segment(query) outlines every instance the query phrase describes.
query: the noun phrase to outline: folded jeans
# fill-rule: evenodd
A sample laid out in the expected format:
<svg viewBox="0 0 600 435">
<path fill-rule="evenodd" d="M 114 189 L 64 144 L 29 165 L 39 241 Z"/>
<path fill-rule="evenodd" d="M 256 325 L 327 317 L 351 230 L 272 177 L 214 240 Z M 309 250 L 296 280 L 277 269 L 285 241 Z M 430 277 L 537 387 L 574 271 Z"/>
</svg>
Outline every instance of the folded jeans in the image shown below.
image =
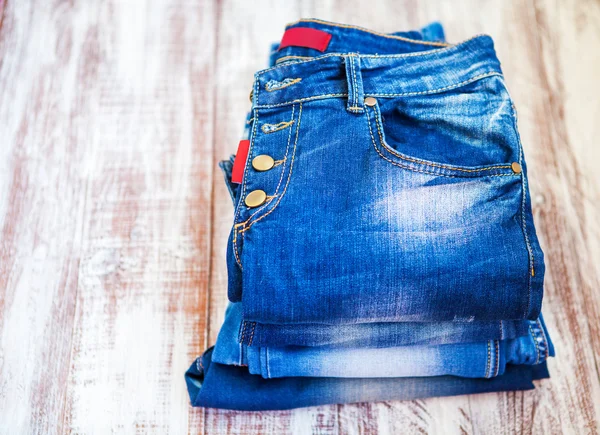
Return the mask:
<svg viewBox="0 0 600 435">
<path fill-rule="evenodd" d="M 210 348 L 190 366 L 185 376 L 192 406 L 251 411 L 270 410 L 281 410 L 319 405 L 396 400 L 411 400 L 423 398 L 494 392 L 530 390 L 534 388 L 533 381 L 549 377 L 546 363 L 530 366 L 526 365 L 508 366 L 505 374 L 491 379 L 467 378 L 448 376 L 401 378 L 328 378 L 294 377 L 267 379 L 249 373 L 246 367 L 226 365 L 211 362 L 213 348 Z"/>
<path fill-rule="evenodd" d="M 449 375 L 478 378 L 489 378 L 504 374 L 507 365 L 533 365 L 542 363 L 550 356 L 554 356 L 554 349 L 542 318 L 535 321 L 528 321 L 529 333 L 519 338 L 454 344 L 398 346 L 382 348 L 362 347 L 358 348 L 319 346 L 250 347 L 239 343 L 242 316 L 240 303 L 230 303 L 212 355 L 212 362 L 229 365 L 247 366 L 250 373 L 267 378 L 292 377 L 343 377 L 347 378 L 394 377 L 415 377 Z"/>
<path fill-rule="evenodd" d="M 230 300 L 243 303 L 245 321 L 269 324 L 349 324 L 379 322 L 400 322 L 536 320 L 541 308 L 544 261 L 533 226 L 525 163 L 516 126 L 514 107 L 505 86 L 491 38 L 482 35 L 461 43 L 400 54 L 329 53 L 306 60 L 288 61 L 255 74 L 249 153 L 242 182 L 237 188 L 235 214 L 227 252 Z M 389 37 L 345 27 L 343 36 L 368 34 L 369 44 L 387 46 Z M 269 170 L 255 170 L 250 163 L 258 156 L 269 156 L 275 163 Z M 311 21 L 329 31 L 334 45 L 338 31 Z M 397 41 L 422 47 L 428 41 Z"/>
</svg>

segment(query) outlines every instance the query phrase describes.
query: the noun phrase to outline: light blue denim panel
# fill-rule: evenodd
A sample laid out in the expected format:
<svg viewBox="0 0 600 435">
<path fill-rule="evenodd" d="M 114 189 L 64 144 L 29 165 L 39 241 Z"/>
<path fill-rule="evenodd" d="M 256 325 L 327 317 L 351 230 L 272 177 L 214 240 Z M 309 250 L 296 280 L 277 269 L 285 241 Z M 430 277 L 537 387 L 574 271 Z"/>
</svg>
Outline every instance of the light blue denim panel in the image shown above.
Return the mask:
<svg viewBox="0 0 600 435">
<path fill-rule="evenodd" d="M 530 334 L 515 339 L 489 340 L 479 342 L 438 345 L 402 346 L 383 348 L 344 348 L 325 346 L 250 347 L 240 343 L 238 335 L 242 321 L 239 303 L 229 305 L 211 360 L 220 364 L 247 366 L 250 373 L 267 378 L 275 378 L 291 376 L 316 377 L 342 377 L 347 378 L 436 376 L 447 375 L 478 378 L 489 378 L 504 374 L 507 365 L 534 365 L 542 363 L 550 356 L 554 356 L 554 350 L 542 320 L 528 321 Z"/>
<path fill-rule="evenodd" d="M 403 346 L 375 349 L 365 348 L 349 349 L 332 349 L 325 347 L 285 347 L 281 348 L 259 347 L 246 348 L 246 362 L 250 373 L 260 375 L 264 378 L 276 378 L 292 376 L 357 378 L 412 377 L 450 375 L 468 378 L 490 378 L 504 374 L 508 365 L 534 365 L 544 363 L 549 356 L 555 356 L 546 330 L 542 331 L 540 321 L 529 321 L 532 327 L 532 335 L 506 340 L 490 340 L 486 342 L 432 346 Z M 231 346 L 236 346 L 240 343 L 234 342 Z"/>
<path fill-rule="evenodd" d="M 226 311 L 224 324 L 221 329 L 224 335 L 236 336 L 241 342 L 251 347 L 324 346 L 331 348 L 381 348 L 399 346 L 432 345 L 483 342 L 489 340 L 506 340 L 531 334 L 530 321 L 446 322 L 389 322 L 340 325 L 304 324 L 300 325 L 262 324 L 252 322 L 251 326 L 244 328 L 243 309 L 241 303 L 230 303 Z"/>
<path fill-rule="evenodd" d="M 314 323 L 333 324 L 410 321 L 536 320 L 540 311 L 544 270 L 543 256 L 533 228 L 524 162 L 510 97 L 506 90 L 490 37 L 480 36 L 455 46 L 405 55 L 353 57 L 352 66 L 361 79 L 347 72 L 347 56 L 326 55 L 311 61 L 291 63 L 257 73 L 254 95 L 254 120 L 249 159 L 263 153 L 285 162 L 268 172 L 257 172 L 247 165 L 237 204 L 229 251 L 230 299 L 243 302 L 245 321 L 263 323 L 294 324 Z M 362 82 L 364 95 L 376 98 L 374 105 L 357 102 L 362 110 L 353 114 L 348 105 L 348 90 Z M 265 190 L 268 201 L 257 208 L 245 206 L 244 198 L 253 190 Z M 270 93 L 263 88 L 268 82 L 300 78 L 295 84 Z M 267 133 L 262 127 L 291 121 L 289 128 Z"/>
</svg>

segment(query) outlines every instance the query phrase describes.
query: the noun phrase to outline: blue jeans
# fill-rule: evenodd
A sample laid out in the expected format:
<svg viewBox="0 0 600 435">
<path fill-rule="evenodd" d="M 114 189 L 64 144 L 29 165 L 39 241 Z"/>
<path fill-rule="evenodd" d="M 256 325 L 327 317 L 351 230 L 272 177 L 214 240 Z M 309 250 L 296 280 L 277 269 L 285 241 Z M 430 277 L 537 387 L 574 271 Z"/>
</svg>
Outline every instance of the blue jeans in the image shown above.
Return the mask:
<svg viewBox="0 0 600 435">
<path fill-rule="evenodd" d="M 424 41 L 388 43 L 390 38 L 368 33 L 369 42 L 380 54 L 331 53 L 308 59 L 290 60 L 255 74 L 250 149 L 242 183 L 237 190 L 234 220 L 227 253 L 230 300 L 243 302 L 244 321 L 268 324 L 350 324 L 380 322 L 408 322 L 536 320 L 540 313 L 544 267 L 543 256 L 534 230 L 524 158 L 515 122 L 515 114 L 490 37 L 479 36 L 454 46 L 427 46 Z M 277 163 L 267 170 L 256 170 L 251 163 L 258 155 L 271 157 Z M 364 31 L 310 23 L 314 27 L 322 26 L 335 35 L 363 35 Z M 416 47 L 414 52 L 398 51 L 393 45 Z M 251 200 L 257 195 L 262 198 L 258 203 Z"/>
<path fill-rule="evenodd" d="M 532 220 L 525 166 L 511 102 L 489 37 L 477 37 L 454 46 L 444 43 L 443 28 L 437 23 L 418 31 L 385 35 L 363 29 L 305 19 L 288 27 L 328 32 L 332 38 L 324 48 L 286 47 L 271 53 L 271 68 L 257 73 L 251 99 L 253 103 L 248 132 L 250 151 L 241 185 L 230 183 L 232 160 L 221 162 L 236 210 L 227 253 L 230 307 L 216 346 L 207 350 L 188 370 L 186 377 L 192 405 L 247 410 L 283 409 L 332 403 L 344 403 L 532 389 L 534 380 L 548 377 L 545 359 L 555 353 L 540 317 L 544 264 Z M 257 169 L 252 162 L 257 155 L 273 157 L 273 166 Z M 263 191 L 263 201 L 249 200 L 259 191 Z"/>
<path fill-rule="evenodd" d="M 488 340 L 504 340 L 523 336 L 529 334 L 529 321 L 524 320 L 476 321 L 465 322 L 457 321 L 429 322 L 379 322 L 335 325 L 321 324 L 278 324 L 260 323 L 244 320 L 239 338 L 241 343 L 251 346 L 273 346 L 278 347 L 290 345 L 307 346 L 352 347 L 383 347 L 430 344 L 430 345 L 478 342 Z M 229 160 L 220 161 L 219 165 L 223 171 L 226 183 L 232 199 L 235 203 L 239 185 L 231 182 L 232 168 L 235 156 L 231 155 Z M 233 309 L 241 312 L 242 306 L 236 303 Z"/>
<path fill-rule="evenodd" d="M 535 388 L 532 381 L 549 377 L 546 364 L 508 366 L 505 374 L 491 379 L 462 378 L 453 376 L 398 378 L 329 378 L 294 377 L 271 379 L 266 379 L 249 373 L 246 367 L 218 364 L 211 361 L 213 348 L 210 348 L 190 366 L 185 377 L 192 406 L 254 411 L 265 410 L 279 410 L 329 404 L 395 400 L 411 400 L 423 398 L 507 391 L 529 390 Z"/>
<path fill-rule="evenodd" d="M 529 322 L 529 334 L 518 338 L 501 340 L 484 340 L 480 342 L 436 345 L 397 346 L 382 348 L 363 347 L 351 348 L 340 348 L 325 346 L 250 347 L 239 343 L 239 333 L 242 321 L 241 305 L 233 302 L 227 309 L 225 321 L 220 331 L 212 356 L 212 361 L 221 364 L 247 366 L 250 373 L 267 378 L 290 377 L 342 377 L 346 378 L 395 377 L 413 377 L 451 375 L 464 377 L 489 378 L 502 375 L 508 365 L 533 365 L 542 363 L 550 356 L 554 356 L 554 349 L 542 319 Z"/>
</svg>

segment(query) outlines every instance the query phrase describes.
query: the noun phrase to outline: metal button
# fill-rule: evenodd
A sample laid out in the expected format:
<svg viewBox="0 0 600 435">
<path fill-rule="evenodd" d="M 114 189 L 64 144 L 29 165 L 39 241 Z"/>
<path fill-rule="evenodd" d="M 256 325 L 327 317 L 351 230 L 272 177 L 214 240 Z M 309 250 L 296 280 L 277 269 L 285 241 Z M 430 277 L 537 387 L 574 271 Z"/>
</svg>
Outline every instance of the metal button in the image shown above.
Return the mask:
<svg viewBox="0 0 600 435">
<path fill-rule="evenodd" d="M 274 160 L 271 156 L 267 155 L 258 155 L 252 160 L 252 164 L 253 168 L 257 171 L 267 171 L 271 169 L 274 165 Z"/>
<path fill-rule="evenodd" d="M 252 104 L 253 101 L 253 90 L 251 90 L 249 95 L 249 99 Z"/>
<path fill-rule="evenodd" d="M 365 105 L 372 107 L 376 105 L 377 104 L 377 100 L 373 97 L 366 97 L 364 101 Z"/>
<path fill-rule="evenodd" d="M 522 172 L 522 168 L 520 164 L 517 162 L 513 162 L 511 165 L 511 169 L 512 169 L 514 173 L 518 174 Z"/>
<path fill-rule="evenodd" d="M 267 197 L 266 193 L 262 190 L 254 190 L 247 195 L 245 199 L 245 204 L 249 207 L 254 208 L 252 207 L 257 207 L 261 205 L 266 201 Z"/>
</svg>

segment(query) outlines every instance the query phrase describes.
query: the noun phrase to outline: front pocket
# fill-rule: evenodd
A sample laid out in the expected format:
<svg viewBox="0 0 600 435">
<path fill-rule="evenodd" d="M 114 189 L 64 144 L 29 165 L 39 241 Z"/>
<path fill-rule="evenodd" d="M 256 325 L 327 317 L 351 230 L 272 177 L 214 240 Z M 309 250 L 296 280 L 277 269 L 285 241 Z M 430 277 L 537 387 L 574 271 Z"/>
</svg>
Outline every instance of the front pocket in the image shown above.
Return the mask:
<svg viewBox="0 0 600 435">
<path fill-rule="evenodd" d="M 454 177 L 477 177 L 519 175 L 521 166 L 513 164 L 520 161 L 518 139 L 514 125 L 511 100 L 499 76 L 491 76 L 450 91 L 421 95 L 413 95 L 389 98 L 379 98 L 374 106 L 366 106 L 366 116 L 370 138 L 379 156 L 394 165 L 414 171 Z"/>
</svg>

